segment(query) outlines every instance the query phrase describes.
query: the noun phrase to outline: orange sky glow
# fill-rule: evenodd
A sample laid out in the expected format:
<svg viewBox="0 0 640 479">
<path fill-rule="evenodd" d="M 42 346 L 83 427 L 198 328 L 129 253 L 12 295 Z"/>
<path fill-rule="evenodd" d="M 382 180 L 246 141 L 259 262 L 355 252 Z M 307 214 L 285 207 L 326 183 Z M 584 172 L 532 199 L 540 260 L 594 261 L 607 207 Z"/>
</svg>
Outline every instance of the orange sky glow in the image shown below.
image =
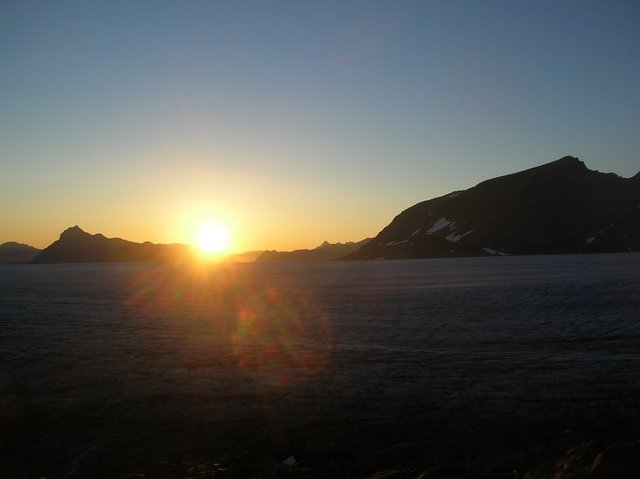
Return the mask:
<svg viewBox="0 0 640 479">
<path fill-rule="evenodd" d="M 569 155 L 577 156 L 593 169 L 628 177 L 637 174 L 640 114 L 638 4 L 634 2 L 506 2 L 220 2 L 42 2 L 0 2 L 0 85 L 3 101 L 0 130 L 0 242 L 16 241 L 43 248 L 57 239 L 63 230 L 76 224 L 88 232 L 140 242 L 195 244 L 198 226 L 209 219 L 226 224 L 231 236 L 230 252 L 313 248 L 324 242 L 358 241 L 375 235 L 401 211 L 419 202 Z"/>
</svg>

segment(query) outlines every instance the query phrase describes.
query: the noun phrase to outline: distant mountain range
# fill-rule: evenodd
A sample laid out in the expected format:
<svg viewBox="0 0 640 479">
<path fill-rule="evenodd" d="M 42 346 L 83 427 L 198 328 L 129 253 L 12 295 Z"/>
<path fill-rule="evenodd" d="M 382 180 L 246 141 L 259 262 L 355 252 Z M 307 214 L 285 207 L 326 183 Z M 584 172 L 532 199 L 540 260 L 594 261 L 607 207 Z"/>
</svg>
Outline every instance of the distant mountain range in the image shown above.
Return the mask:
<svg viewBox="0 0 640 479">
<path fill-rule="evenodd" d="M 94 262 L 156 262 L 179 261 L 193 258 L 196 253 L 193 247 L 182 244 L 155 244 L 150 242 L 140 243 L 133 242 L 118 238 L 108 238 L 101 234 L 91 234 L 84 232 L 78 225 L 65 230 L 60 236 L 60 238 L 35 256 L 32 263 L 71 263 Z"/>
<path fill-rule="evenodd" d="M 0 263 L 26 263 L 31 261 L 41 250 L 37 248 L 28 245 L 15 242 L 8 242 L 0 245 Z"/>
<path fill-rule="evenodd" d="M 371 240 L 367 238 L 358 242 L 336 243 L 329 243 L 326 241 L 319 246 L 313 249 L 302 249 L 286 252 L 272 251 L 265 251 L 255 260 L 258 262 L 281 262 L 304 261 L 325 261 L 338 259 L 356 251 Z"/>
<path fill-rule="evenodd" d="M 16 243 L 6 243 L 0 246 L 0 263 L 89 263 L 112 262 L 172 262 L 191 261 L 199 256 L 198 250 L 187 244 L 155 244 L 150 242 L 138 243 L 118 238 L 108 238 L 101 234 L 91 234 L 84 231 L 78 226 L 73 226 L 62 232 L 59 239 L 43 250 Z M 223 256 L 224 260 L 233 262 L 306 261 L 331 260 L 342 257 L 356 250 L 369 239 L 356 243 L 332 244 L 325 242 L 313 250 L 298 250 L 290 252 L 264 251 L 253 251 Z"/>
<path fill-rule="evenodd" d="M 326 241 L 318 247 L 287 252 L 269 251 L 255 251 L 227 256 L 226 260 L 269 262 L 381 259 L 386 258 L 431 258 L 500 255 L 621 252 L 640 252 L 640 173 L 630 178 L 590 170 L 577 158 L 567 156 L 556 161 L 509 175 L 487 180 L 469 189 L 455 192 L 419 203 L 402 212 L 374 238 L 355 242 L 330 244 Z M 0 244 L 0 263 L 153 262 L 174 262 L 194 259 L 199 253 L 191 245 L 171 244 L 137 243 L 118 238 L 108 238 L 101 234 L 90 234 L 75 226 L 64 230 L 59 239 L 43 250 L 13 242 Z"/>
<path fill-rule="evenodd" d="M 577 158 L 567 156 L 556 161 L 517 173 L 488 180 L 468 189 L 419 203 L 402 212 L 372 240 L 357 251 L 347 255 L 344 259 L 463 257 L 467 256 L 618 252 L 640 252 L 640 172 L 631 178 L 623 178 L 611 173 L 603 173 L 590 170 Z"/>
<path fill-rule="evenodd" d="M 250 251 L 239 253 L 230 254 L 225 256 L 224 259 L 225 261 L 240 262 L 253 262 L 264 252 L 261 250 L 256 250 L 254 251 Z"/>
</svg>

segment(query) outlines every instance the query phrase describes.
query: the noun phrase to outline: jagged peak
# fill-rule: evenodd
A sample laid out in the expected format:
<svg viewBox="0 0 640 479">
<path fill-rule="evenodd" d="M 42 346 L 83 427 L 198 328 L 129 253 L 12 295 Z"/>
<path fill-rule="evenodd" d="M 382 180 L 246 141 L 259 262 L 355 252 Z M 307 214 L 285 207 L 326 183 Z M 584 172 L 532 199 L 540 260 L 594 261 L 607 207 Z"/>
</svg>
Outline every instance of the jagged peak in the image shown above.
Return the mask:
<svg viewBox="0 0 640 479">
<path fill-rule="evenodd" d="M 573 163 L 578 162 L 583 163 L 578 159 L 580 158 L 569 155 L 565 155 L 565 156 L 555 161 L 575 162 Z"/>
<path fill-rule="evenodd" d="M 573 167 L 581 169 L 588 169 L 583 161 L 579 160 L 579 158 L 567 155 L 557 160 L 542 166 L 554 166 Z"/>
<path fill-rule="evenodd" d="M 77 225 L 68 228 L 61 233 L 60 238 L 60 239 L 70 237 L 78 236 L 82 235 L 83 236 L 88 234 Z"/>
<path fill-rule="evenodd" d="M 563 174 L 561 175 L 571 174 L 569 175 L 580 174 L 591 171 L 584 163 L 576 157 L 570 156 L 565 156 L 557 160 L 511 174 L 500 176 L 486 180 L 478 184 L 475 188 L 480 187 L 484 187 L 495 184 L 497 182 L 502 182 L 516 178 L 522 179 L 534 175 L 541 175 L 545 176 Z"/>
</svg>

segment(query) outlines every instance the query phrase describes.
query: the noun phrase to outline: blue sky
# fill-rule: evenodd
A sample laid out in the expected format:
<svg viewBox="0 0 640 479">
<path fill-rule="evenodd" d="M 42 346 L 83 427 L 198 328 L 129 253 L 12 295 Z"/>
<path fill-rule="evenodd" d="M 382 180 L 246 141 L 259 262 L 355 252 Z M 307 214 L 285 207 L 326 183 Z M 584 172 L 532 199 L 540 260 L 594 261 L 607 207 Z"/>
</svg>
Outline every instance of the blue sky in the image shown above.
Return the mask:
<svg viewBox="0 0 640 479">
<path fill-rule="evenodd" d="M 46 247 L 62 230 L 77 223 L 88 231 L 138 240 L 191 242 L 194 225 L 210 216 L 231 225 L 236 250 L 310 248 L 324 241 L 356 240 L 377 234 L 399 212 L 417 202 L 471 186 L 483 180 L 545 163 L 568 154 L 580 157 L 590 168 L 631 177 L 640 170 L 638 154 L 640 143 L 640 4 L 632 1 L 449 1 L 319 2 L 17 1 L 0 3 L 0 202 L 0 242 L 14 240 Z"/>
</svg>

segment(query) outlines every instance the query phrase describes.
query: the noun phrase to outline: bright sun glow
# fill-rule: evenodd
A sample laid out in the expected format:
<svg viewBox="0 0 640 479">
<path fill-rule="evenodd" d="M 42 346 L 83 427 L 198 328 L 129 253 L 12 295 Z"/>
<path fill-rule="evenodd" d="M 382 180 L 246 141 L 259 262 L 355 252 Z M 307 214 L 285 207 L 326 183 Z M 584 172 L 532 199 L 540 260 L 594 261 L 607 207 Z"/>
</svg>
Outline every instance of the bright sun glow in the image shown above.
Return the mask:
<svg viewBox="0 0 640 479">
<path fill-rule="evenodd" d="M 228 228 L 224 225 L 216 222 L 208 222 L 201 225 L 197 234 L 197 246 L 203 251 L 209 253 L 223 253 L 230 247 L 230 236 Z"/>
</svg>

